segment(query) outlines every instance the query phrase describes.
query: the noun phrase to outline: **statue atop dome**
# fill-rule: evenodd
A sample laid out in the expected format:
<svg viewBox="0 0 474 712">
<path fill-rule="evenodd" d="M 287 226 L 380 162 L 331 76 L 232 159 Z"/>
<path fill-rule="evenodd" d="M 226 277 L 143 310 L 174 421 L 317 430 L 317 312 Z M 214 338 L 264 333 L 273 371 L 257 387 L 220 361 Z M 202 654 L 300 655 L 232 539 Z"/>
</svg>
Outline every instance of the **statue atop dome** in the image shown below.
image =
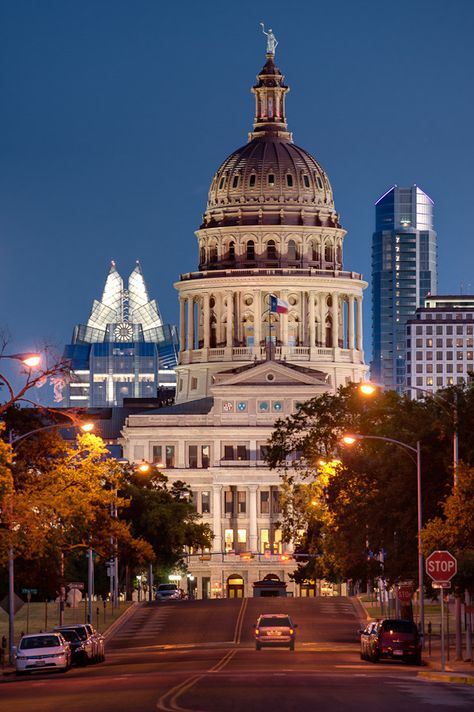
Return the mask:
<svg viewBox="0 0 474 712">
<path fill-rule="evenodd" d="M 274 56 L 276 47 L 279 44 L 271 28 L 266 32 L 264 28 L 264 24 L 262 21 L 260 24 L 262 28 L 262 32 L 267 36 L 267 46 L 266 53 Z"/>
</svg>

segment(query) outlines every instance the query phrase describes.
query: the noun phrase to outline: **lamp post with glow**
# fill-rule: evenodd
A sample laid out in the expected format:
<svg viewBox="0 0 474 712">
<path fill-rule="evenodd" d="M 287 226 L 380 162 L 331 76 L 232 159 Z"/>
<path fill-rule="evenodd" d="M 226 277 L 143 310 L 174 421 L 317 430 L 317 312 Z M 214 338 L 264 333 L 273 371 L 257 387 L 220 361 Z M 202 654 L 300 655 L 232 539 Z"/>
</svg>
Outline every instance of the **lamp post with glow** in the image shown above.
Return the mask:
<svg viewBox="0 0 474 712">
<path fill-rule="evenodd" d="M 416 455 L 417 494 L 417 538 L 418 560 L 418 580 L 420 608 L 420 626 L 422 635 L 424 635 L 424 602 L 423 579 L 423 557 L 421 544 L 422 516 L 421 485 L 421 450 L 419 439 L 416 444 L 416 448 L 406 443 L 396 439 L 382 436 L 355 434 L 351 434 L 343 437 L 342 441 L 345 445 L 352 446 L 356 441 L 366 439 L 379 440 L 392 443 Z"/>
</svg>

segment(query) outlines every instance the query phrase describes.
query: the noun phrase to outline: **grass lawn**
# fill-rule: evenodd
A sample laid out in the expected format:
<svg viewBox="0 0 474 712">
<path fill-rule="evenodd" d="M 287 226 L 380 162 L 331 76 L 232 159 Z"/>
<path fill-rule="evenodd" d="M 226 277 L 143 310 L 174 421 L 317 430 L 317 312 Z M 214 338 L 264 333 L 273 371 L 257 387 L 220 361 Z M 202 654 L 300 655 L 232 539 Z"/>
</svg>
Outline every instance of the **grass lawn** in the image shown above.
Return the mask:
<svg viewBox="0 0 474 712">
<path fill-rule="evenodd" d="M 32 633 L 49 630 L 59 623 L 59 604 L 54 602 L 46 603 L 33 602 L 24 606 L 15 614 L 15 638 L 17 644 L 22 633 Z M 129 602 L 121 602 L 118 607 L 112 609 L 111 603 L 107 602 L 105 608 L 102 601 L 94 602 L 92 607 L 93 615 L 92 623 L 99 631 L 103 632 L 132 604 Z M 66 608 L 64 612 L 64 624 L 80 623 L 87 621 L 87 601 L 82 601 L 77 608 Z M 8 637 L 8 615 L 0 608 L 0 639 L 4 636 Z"/>
</svg>

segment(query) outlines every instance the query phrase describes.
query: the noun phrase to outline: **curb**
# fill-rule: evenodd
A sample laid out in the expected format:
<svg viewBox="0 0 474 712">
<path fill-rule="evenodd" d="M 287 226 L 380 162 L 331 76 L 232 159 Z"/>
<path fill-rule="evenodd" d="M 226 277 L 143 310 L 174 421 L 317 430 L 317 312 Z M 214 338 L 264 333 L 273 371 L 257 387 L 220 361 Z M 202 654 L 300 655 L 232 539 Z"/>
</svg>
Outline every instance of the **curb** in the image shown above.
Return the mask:
<svg viewBox="0 0 474 712">
<path fill-rule="evenodd" d="M 364 605 L 361 601 L 358 596 L 354 596 L 356 597 L 350 597 L 350 599 L 355 609 L 359 616 L 360 617 L 365 620 L 368 620 L 369 616 L 367 610 Z"/>
<path fill-rule="evenodd" d="M 141 607 L 143 603 L 133 602 L 131 606 L 130 606 L 123 612 L 119 618 L 115 620 L 113 624 L 101 635 L 107 640 L 115 635 L 115 634 L 136 610 L 140 605 Z"/>
<path fill-rule="evenodd" d="M 456 684 L 474 685 L 474 675 L 456 673 L 448 672 L 422 671 L 417 673 L 417 677 L 425 679 Z"/>
</svg>

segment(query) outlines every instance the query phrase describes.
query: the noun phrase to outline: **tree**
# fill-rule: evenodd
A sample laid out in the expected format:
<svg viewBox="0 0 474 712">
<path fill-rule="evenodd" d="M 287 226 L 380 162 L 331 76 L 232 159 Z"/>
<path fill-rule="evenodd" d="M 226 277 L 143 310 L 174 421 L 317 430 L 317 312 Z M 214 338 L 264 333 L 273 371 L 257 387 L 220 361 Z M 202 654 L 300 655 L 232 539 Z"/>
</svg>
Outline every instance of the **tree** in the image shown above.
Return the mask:
<svg viewBox="0 0 474 712">
<path fill-rule="evenodd" d="M 134 535 L 143 537 L 153 549 L 155 559 L 161 576 L 177 568 L 185 569 L 185 548 L 201 551 L 212 544 L 212 532 L 209 525 L 202 523 L 198 514 L 190 501 L 191 492 L 184 482 L 178 481 L 170 485 L 167 476 L 153 468 L 150 473 L 142 474 L 129 469 L 121 493 L 128 502 L 122 515 L 130 525 L 131 531 Z"/>
<path fill-rule="evenodd" d="M 355 384 L 307 401 L 297 413 L 277 423 L 271 439 L 267 458 L 270 466 L 279 469 L 282 480 L 283 500 L 282 526 L 285 539 L 296 540 L 296 551 L 305 551 L 317 557 L 298 569 L 296 576 L 316 573 L 332 580 L 345 579 L 363 580 L 382 573 L 391 582 L 417 576 L 417 512 L 415 463 L 405 449 L 380 440 L 360 440 L 352 450 L 341 446 L 341 437 L 349 432 L 395 439 L 414 447 L 419 439 L 422 445 L 423 508 L 425 519 L 440 514 L 439 502 L 445 498 L 452 472 L 449 460 L 450 444 L 446 413 L 439 408 L 434 399 L 414 401 L 390 391 L 378 394 L 369 402 L 362 397 Z M 341 460 L 329 477 L 320 463 L 329 459 Z M 307 505 L 319 490 L 316 500 L 325 504 L 314 509 Z"/>
</svg>

